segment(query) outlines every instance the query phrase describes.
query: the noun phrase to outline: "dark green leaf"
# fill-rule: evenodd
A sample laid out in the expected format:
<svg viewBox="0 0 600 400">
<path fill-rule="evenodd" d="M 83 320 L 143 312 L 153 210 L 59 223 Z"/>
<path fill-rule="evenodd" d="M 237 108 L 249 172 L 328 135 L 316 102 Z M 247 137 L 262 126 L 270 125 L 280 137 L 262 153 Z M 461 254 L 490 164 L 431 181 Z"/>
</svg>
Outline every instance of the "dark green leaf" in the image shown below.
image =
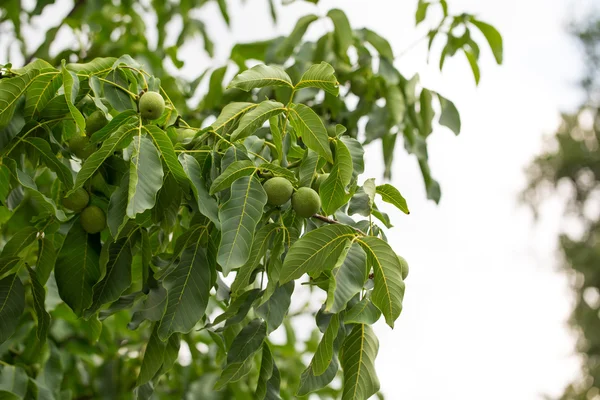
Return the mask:
<svg viewBox="0 0 600 400">
<path fill-rule="evenodd" d="M 19 320 L 24 311 L 25 303 L 25 294 L 24 287 L 17 274 L 12 274 L 0 280 L 0 321 L 3 321 L 0 325 L 0 344 L 4 343 L 7 339 L 11 337 L 19 324 Z"/>
</svg>

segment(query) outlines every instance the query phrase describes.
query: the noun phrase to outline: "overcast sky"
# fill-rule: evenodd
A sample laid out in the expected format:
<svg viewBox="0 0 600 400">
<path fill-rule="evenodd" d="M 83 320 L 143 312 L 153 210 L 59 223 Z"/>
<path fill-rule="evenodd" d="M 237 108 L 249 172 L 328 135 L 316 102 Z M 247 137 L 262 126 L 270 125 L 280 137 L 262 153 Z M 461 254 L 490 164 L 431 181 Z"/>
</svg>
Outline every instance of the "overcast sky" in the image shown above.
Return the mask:
<svg viewBox="0 0 600 400">
<path fill-rule="evenodd" d="M 403 312 L 393 331 L 381 322 L 376 327 L 381 342 L 377 365 L 382 391 L 391 399 L 498 399 L 527 400 L 541 398 L 542 394 L 558 395 L 577 373 L 578 361 L 573 355 L 574 340 L 565 323 L 573 303 L 566 278 L 557 270 L 556 235 L 560 229 L 573 229 L 562 222 L 560 199 L 550 199 L 544 207 L 541 220 L 535 224 L 528 210 L 518 204 L 517 198 L 526 181 L 522 170 L 542 147 L 543 136 L 555 130 L 560 110 L 572 109 L 581 99 L 576 83 L 581 71 L 579 52 L 564 30 L 569 18 L 585 0 L 449 0 L 451 14 L 467 11 L 496 26 L 504 36 L 505 64 L 496 67 L 487 46 L 482 46 L 482 79 L 477 89 L 465 60 L 460 57 L 447 61 L 443 75 L 437 70 L 437 58 L 427 65 L 425 44 L 415 47 L 395 63 L 406 76 L 418 72 L 424 85 L 438 91 L 454 101 L 461 113 L 464 129 L 458 138 L 442 127 L 429 139 L 430 161 L 433 173 L 443 190 L 441 205 L 426 201 L 416 159 L 399 152 L 395 158 L 393 182 L 408 200 L 412 212 L 408 217 L 384 205 L 396 226 L 387 233 L 394 248 L 409 261 L 410 267 Z M 318 8 L 301 2 L 281 9 L 279 26 L 272 26 L 265 1 L 231 1 L 232 30 L 228 32 L 214 8 L 204 15 L 218 43 L 216 60 L 210 61 L 198 50 L 200 43 L 193 43 L 179 53 L 187 62 L 182 73 L 193 78 L 208 64 L 222 65 L 233 42 L 263 39 L 290 32 L 298 16 L 317 10 L 322 16 L 332 7 L 344 8 L 354 27 L 368 27 L 389 38 L 396 54 L 400 54 L 427 31 L 413 28 L 416 0 L 321 0 Z M 382 177 L 379 143 L 368 149 L 366 176 Z M 324 19 L 311 28 L 307 34 L 314 37 L 330 27 Z"/>
</svg>

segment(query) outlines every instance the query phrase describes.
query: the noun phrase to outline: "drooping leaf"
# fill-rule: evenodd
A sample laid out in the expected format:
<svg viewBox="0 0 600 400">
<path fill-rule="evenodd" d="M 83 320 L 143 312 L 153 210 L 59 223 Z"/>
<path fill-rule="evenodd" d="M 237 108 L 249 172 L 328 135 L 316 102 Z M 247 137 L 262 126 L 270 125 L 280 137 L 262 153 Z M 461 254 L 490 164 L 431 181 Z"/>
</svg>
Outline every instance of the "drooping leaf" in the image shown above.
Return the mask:
<svg viewBox="0 0 600 400">
<path fill-rule="evenodd" d="M 46 310 L 45 305 L 45 300 L 46 294 L 44 286 L 39 280 L 37 274 L 31 267 L 27 266 L 27 269 L 30 277 L 32 294 L 35 312 L 37 319 L 37 323 L 36 336 L 40 343 L 44 343 L 47 336 L 50 324 L 50 316 Z"/>
<path fill-rule="evenodd" d="M 101 276 L 99 260 L 101 249 L 99 235 L 88 234 L 83 228 L 79 220 L 75 220 L 70 228 L 57 257 L 55 268 L 55 278 L 61 299 L 79 316 L 83 316 L 83 311 L 92 304 L 92 288 Z"/>
<path fill-rule="evenodd" d="M 352 306 L 344 315 L 344 322 L 350 324 L 352 323 L 357 324 L 363 324 L 372 325 L 379 319 L 381 315 L 381 311 L 373 304 L 370 298 L 365 297 L 357 303 Z"/>
<path fill-rule="evenodd" d="M 338 140 L 336 143 L 336 157 L 334 165 L 329 176 L 321 185 L 319 192 L 323 210 L 326 215 L 333 215 L 335 211 L 348 202 L 351 196 L 347 193 L 346 188 L 353 176 L 353 164 L 351 155 L 348 149 L 343 142 Z"/>
<path fill-rule="evenodd" d="M 11 337 L 19 323 L 19 319 L 24 312 L 25 304 L 25 293 L 23 284 L 17 274 L 12 274 L 0 280 L 0 321 L 3 321 L 0 325 L 0 344 L 4 343 L 7 339 Z"/>
<path fill-rule="evenodd" d="M 287 313 L 291 303 L 291 298 L 294 288 L 294 282 L 290 281 L 280 286 L 277 286 L 270 298 L 264 303 L 255 309 L 257 315 L 265 321 L 267 325 L 267 332 L 271 333 L 280 326 L 284 318 Z"/>
<path fill-rule="evenodd" d="M 364 35 L 365 40 L 371 44 L 380 55 L 390 61 L 394 60 L 393 50 L 389 42 L 384 38 L 375 32 L 371 30 L 365 28 L 361 30 Z"/>
<path fill-rule="evenodd" d="M 316 87 L 322 89 L 336 97 L 339 93 L 339 83 L 336 78 L 334 68 L 329 64 L 325 62 L 320 62 L 322 63 L 313 65 L 302 75 L 299 82 L 294 87 L 298 89 L 309 87 Z"/>
<path fill-rule="evenodd" d="M 147 125 L 143 127 L 147 132 L 149 137 L 151 137 L 161 159 L 162 159 L 168 170 L 177 181 L 185 193 L 189 185 L 189 180 L 182 166 L 179 162 L 172 144 L 167 134 L 162 130 L 156 126 L 152 125 Z"/>
<path fill-rule="evenodd" d="M 158 324 L 155 325 L 145 350 L 139 374 L 137 379 L 136 386 L 140 386 L 152 380 L 157 373 L 161 370 L 166 359 L 170 359 L 178 355 L 180 344 L 180 339 L 178 335 L 172 335 L 167 341 L 163 341 L 159 338 L 158 331 Z"/>
<path fill-rule="evenodd" d="M 234 88 L 233 87 L 248 91 L 255 88 L 259 88 L 267 86 L 282 86 L 293 87 L 291 79 L 287 73 L 281 67 L 261 64 L 259 64 L 237 75 L 228 86 L 230 88 Z"/>
<path fill-rule="evenodd" d="M 290 56 L 298 45 L 302 39 L 308 28 L 313 22 L 319 19 L 319 17 L 313 14 L 309 14 L 299 18 L 292 32 L 288 35 L 280 46 L 278 52 L 281 56 L 286 58 Z"/>
<path fill-rule="evenodd" d="M 382 312 L 388 325 L 393 328 L 394 322 L 400 314 L 402 307 L 402 300 L 404 295 L 405 285 L 402 278 L 402 267 L 396 254 L 388 243 L 376 237 L 369 236 L 356 239 L 366 252 L 369 265 L 372 266 L 374 275 L 374 287 L 372 295 L 372 301 Z"/>
<path fill-rule="evenodd" d="M 326 14 L 332 21 L 334 25 L 334 35 L 336 46 L 336 50 L 338 55 L 345 56 L 353 40 L 353 32 L 350 24 L 346 15 L 342 10 L 338 9 L 332 9 Z"/>
<path fill-rule="evenodd" d="M 493 53 L 495 59 L 498 64 L 502 64 L 503 60 L 503 41 L 502 37 L 496 28 L 488 24 L 475 19 L 471 19 L 470 22 L 480 30 L 486 39 Z"/>
<path fill-rule="evenodd" d="M 459 113 L 453 102 L 445 98 L 438 94 L 442 110 L 439 121 L 440 124 L 447 127 L 453 131 L 457 136 L 460 132 L 461 128 L 461 121 Z"/>
<path fill-rule="evenodd" d="M 378 353 L 379 343 L 377 338 L 371 327 L 363 324 L 356 325 L 344 341 L 340 356 L 341 364 L 344 374 L 342 400 L 366 400 L 379 390 L 380 384 L 375 369 L 375 359 Z"/>
<path fill-rule="evenodd" d="M 333 314 L 325 332 L 315 352 L 311 365 L 314 374 L 316 377 L 325 373 L 333 359 L 334 355 L 334 350 L 333 345 L 338 333 L 340 322 L 340 318 L 338 314 Z"/>
<path fill-rule="evenodd" d="M 290 121 L 298 136 L 302 138 L 307 147 L 313 150 L 323 157 L 328 161 L 333 163 L 333 158 L 331 150 L 329 146 L 329 137 L 322 121 L 318 115 L 308 106 L 301 104 L 294 104 L 290 109 Z"/>
<path fill-rule="evenodd" d="M 238 268 L 245 264 L 249 257 L 256 226 L 262 216 L 263 209 L 267 201 L 267 196 L 261 184 L 255 176 L 245 176 L 235 181 L 231 187 L 231 198 L 219 209 L 219 219 L 221 223 L 221 230 L 222 234 L 217 259 L 223 270 L 225 277 L 233 268 Z"/>
<path fill-rule="evenodd" d="M 410 214 L 406 201 L 397 189 L 393 186 L 389 184 L 385 184 L 377 186 L 376 192 L 381 195 L 383 201 L 387 202 L 395 206 L 400 210 L 406 214 Z"/>
<path fill-rule="evenodd" d="M 167 305 L 158 330 L 159 338 L 165 342 L 174 332 L 186 333 L 193 329 L 196 324 L 204 314 L 207 306 L 213 273 L 210 269 L 205 250 L 201 247 L 201 241 L 197 240 L 184 250 L 180 260 L 172 271 L 165 277 L 164 286 L 167 291 Z"/>
<path fill-rule="evenodd" d="M 353 242 L 344 259 L 339 266 L 334 267 L 332 271 L 327 296 L 325 312 L 338 313 L 345 309 L 347 302 L 362 290 L 368 276 L 366 254 L 359 244 Z"/>
<path fill-rule="evenodd" d="M 148 137 L 139 135 L 134 137 L 131 145 L 132 151 L 130 162 L 127 213 L 128 218 L 135 218 L 136 215 L 154 207 L 156 200 L 156 195 L 161 187 L 163 182 L 164 174 L 159 154 L 156 148 Z"/>
<path fill-rule="evenodd" d="M 356 233 L 351 227 L 339 224 L 327 225 L 309 232 L 293 244 L 286 256 L 280 276 L 280 283 L 283 283 L 300 278 L 305 273 L 316 273 L 332 269 L 334 266 L 346 244 L 355 237 Z"/>
<path fill-rule="evenodd" d="M 67 106 L 68 106 L 71 116 L 75 122 L 78 127 L 80 132 L 85 132 L 85 120 L 80 110 L 75 107 L 74 103 L 79 92 L 79 81 L 75 75 L 71 72 L 65 68 L 65 64 L 63 59 L 63 67 L 61 71 L 63 80 L 64 93 Z"/>
<path fill-rule="evenodd" d="M 204 178 L 200 166 L 195 158 L 188 154 L 181 154 L 179 160 L 185 172 L 191 181 L 192 183 L 192 189 L 195 195 L 200 213 L 201 213 L 207 217 L 218 227 L 220 227 L 220 222 L 218 218 L 218 205 L 216 200 L 210 196 L 205 179 Z"/>
<path fill-rule="evenodd" d="M 273 372 L 274 363 L 273 356 L 268 343 L 263 343 L 262 349 L 263 349 L 262 353 L 260 369 L 258 381 L 257 386 L 255 393 L 255 398 L 260 399 L 264 399 L 267 393 L 267 383 L 272 376 Z"/>
</svg>

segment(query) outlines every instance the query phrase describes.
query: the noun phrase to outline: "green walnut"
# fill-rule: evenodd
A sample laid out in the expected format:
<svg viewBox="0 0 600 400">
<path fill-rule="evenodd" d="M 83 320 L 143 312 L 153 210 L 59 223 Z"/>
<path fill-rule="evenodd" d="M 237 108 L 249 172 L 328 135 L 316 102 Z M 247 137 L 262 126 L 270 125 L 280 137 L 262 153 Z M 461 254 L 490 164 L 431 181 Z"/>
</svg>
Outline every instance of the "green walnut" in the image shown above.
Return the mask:
<svg viewBox="0 0 600 400">
<path fill-rule="evenodd" d="M 312 184 L 312 189 L 318 192 L 320 188 L 324 181 L 328 178 L 330 174 L 328 173 L 324 173 L 326 174 L 319 174 Z"/>
<path fill-rule="evenodd" d="M 403 280 L 407 278 L 409 271 L 409 267 L 407 262 L 403 257 L 399 256 L 397 256 L 400 264 L 402 268 L 401 272 Z"/>
<path fill-rule="evenodd" d="M 365 95 L 366 94 L 368 89 L 368 85 L 367 81 L 364 77 L 360 76 L 356 77 L 351 80 L 351 89 L 354 94 L 360 97 Z"/>
<path fill-rule="evenodd" d="M 97 233 L 103 230 L 106 226 L 106 217 L 102 209 L 94 205 L 90 205 L 81 212 L 80 221 L 84 230 L 88 233 L 93 234 Z"/>
<path fill-rule="evenodd" d="M 70 139 L 68 144 L 70 152 L 80 159 L 84 159 L 90 156 L 95 150 L 94 146 L 90 145 L 89 140 L 87 136 L 76 135 Z"/>
<path fill-rule="evenodd" d="M 188 128 L 180 128 L 182 129 L 177 129 L 177 141 L 181 143 L 188 143 L 193 139 L 196 134 L 196 130 Z"/>
<path fill-rule="evenodd" d="M 103 128 L 108 122 L 103 112 L 99 110 L 96 110 L 87 117 L 86 121 L 86 132 L 89 137 L 94 133 Z"/>
<path fill-rule="evenodd" d="M 163 113 L 165 109 L 165 102 L 163 98 L 160 94 L 156 92 L 148 91 L 141 96 L 139 100 L 139 110 L 142 117 L 149 120 L 153 120 L 159 118 Z"/>
<path fill-rule="evenodd" d="M 89 195 L 87 191 L 83 188 L 79 188 L 73 193 L 67 197 L 62 199 L 62 205 L 66 208 L 71 210 L 75 212 L 79 212 L 87 206 L 89 202 Z"/>
<path fill-rule="evenodd" d="M 290 181 L 282 177 L 275 177 L 266 181 L 263 186 L 268 197 L 268 203 L 272 205 L 279 206 L 284 204 L 292 197 L 293 191 L 293 187 Z"/>
<path fill-rule="evenodd" d="M 301 217 L 307 218 L 319 212 L 321 205 L 320 197 L 316 191 L 310 188 L 306 187 L 302 187 L 295 192 L 292 197 L 292 206 L 297 215 Z"/>
</svg>

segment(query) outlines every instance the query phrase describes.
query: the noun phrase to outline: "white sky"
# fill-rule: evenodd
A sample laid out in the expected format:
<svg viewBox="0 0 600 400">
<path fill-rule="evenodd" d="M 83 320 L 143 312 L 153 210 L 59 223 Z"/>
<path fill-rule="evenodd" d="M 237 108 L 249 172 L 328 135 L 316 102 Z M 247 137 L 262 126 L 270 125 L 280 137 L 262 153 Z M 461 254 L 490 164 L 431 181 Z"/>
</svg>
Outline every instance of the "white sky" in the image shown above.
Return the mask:
<svg viewBox="0 0 600 400">
<path fill-rule="evenodd" d="M 395 63 L 406 76 L 418 71 L 424 84 L 453 100 L 461 113 L 464 129 L 458 138 L 442 127 L 428 140 L 432 172 L 443 188 L 441 205 L 426 201 L 416 160 L 400 152 L 395 157 L 393 182 L 408 200 L 412 215 L 406 216 L 385 205 L 396 226 L 387 234 L 394 248 L 410 262 L 404 310 L 393 331 L 381 322 L 375 327 L 381 340 L 377 366 L 382 388 L 388 399 L 430 400 L 435 399 L 539 399 L 543 394 L 558 395 L 577 373 L 577 358 L 573 356 L 574 340 L 565 323 L 572 305 L 566 278 L 555 269 L 558 263 L 555 245 L 557 232 L 563 228 L 560 201 L 552 198 L 544 208 L 541 220 L 535 225 L 528 210 L 518 205 L 517 198 L 526 181 L 522 170 L 541 149 L 543 135 L 554 131 L 560 110 L 573 108 L 581 98 L 576 83 L 581 71 L 579 52 L 564 30 L 573 12 L 581 11 L 581 0 L 449 0 L 451 13 L 469 12 L 496 26 L 504 36 L 505 64 L 496 67 L 487 46 L 482 46 L 482 80 L 477 89 L 464 58 L 448 59 L 443 75 L 438 72 L 436 58 L 427 66 L 424 45 L 415 48 Z M 368 26 L 390 40 L 397 55 L 426 33 L 425 27 L 414 30 L 415 0 L 321 0 L 318 8 L 301 2 L 281 9 L 278 27 L 271 23 L 265 1 L 247 1 L 245 7 L 237 0 L 229 1 L 233 30 L 228 32 L 213 7 L 203 17 L 217 41 L 217 61 L 208 60 L 195 42 L 179 52 L 187 62 L 183 72 L 193 78 L 209 64 L 222 65 L 233 42 L 258 40 L 290 32 L 297 17 L 316 10 L 323 16 L 332 7 L 344 8 L 354 27 Z M 378 144 L 368 150 L 366 176 L 382 177 L 380 150 Z M 314 37 L 329 26 L 321 20 L 307 33 Z"/>
</svg>

